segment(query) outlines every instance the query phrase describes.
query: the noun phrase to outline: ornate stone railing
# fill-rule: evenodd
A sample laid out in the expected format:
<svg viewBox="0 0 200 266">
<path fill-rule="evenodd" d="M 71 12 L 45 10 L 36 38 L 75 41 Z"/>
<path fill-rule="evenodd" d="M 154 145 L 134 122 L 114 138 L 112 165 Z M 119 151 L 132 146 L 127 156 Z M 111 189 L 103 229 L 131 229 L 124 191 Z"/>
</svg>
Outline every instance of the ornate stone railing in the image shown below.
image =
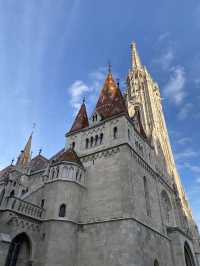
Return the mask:
<svg viewBox="0 0 200 266">
<path fill-rule="evenodd" d="M 18 198 L 13 196 L 14 197 L 8 197 L 4 202 L 4 209 L 9 209 L 21 214 L 34 218 L 41 219 L 44 212 L 44 209 L 39 206 L 36 205 Z"/>
</svg>

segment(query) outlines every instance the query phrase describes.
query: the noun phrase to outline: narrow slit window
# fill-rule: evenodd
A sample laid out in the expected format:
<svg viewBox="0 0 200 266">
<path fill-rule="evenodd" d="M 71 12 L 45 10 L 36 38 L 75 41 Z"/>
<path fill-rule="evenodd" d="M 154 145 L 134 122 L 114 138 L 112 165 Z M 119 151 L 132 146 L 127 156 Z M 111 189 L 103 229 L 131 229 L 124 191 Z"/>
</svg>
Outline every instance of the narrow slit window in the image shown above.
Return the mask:
<svg viewBox="0 0 200 266">
<path fill-rule="evenodd" d="M 113 136 L 115 140 L 118 136 L 118 129 L 119 128 L 115 127 L 113 129 Z"/>
</svg>

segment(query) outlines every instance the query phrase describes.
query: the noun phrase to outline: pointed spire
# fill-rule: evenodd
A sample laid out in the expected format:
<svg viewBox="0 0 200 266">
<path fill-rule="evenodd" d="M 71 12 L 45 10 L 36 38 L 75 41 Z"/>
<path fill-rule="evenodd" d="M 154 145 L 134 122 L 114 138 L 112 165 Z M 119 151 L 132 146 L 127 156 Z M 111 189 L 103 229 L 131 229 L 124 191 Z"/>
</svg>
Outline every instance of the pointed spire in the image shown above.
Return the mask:
<svg viewBox="0 0 200 266">
<path fill-rule="evenodd" d="M 137 43 L 133 42 L 131 44 L 131 57 L 132 69 L 135 68 L 142 68 L 142 64 L 141 63 L 140 58 L 137 51 L 136 44 Z"/>
<path fill-rule="evenodd" d="M 20 167 L 21 168 L 25 168 L 27 166 L 31 159 L 31 152 L 32 138 L 33 132 L 32 132 L 25 146 L 24 150 L 22 150 L 20 156 L 18 158 L 16 165 Z"/>
<path fill-rule="evenodd" d="M 120 113 L 127 112 L 123 97 L 119 88 L 114 80 L 111 72 L 111 68 L 109 66 L 109 70 L 99 97 L 98 101 L 96 105 L 95 111 L 100 114 L 103 118 L 112 117 L 110 116 L 116 115 Z"/>
<path fill-rule="evenodd" d="M 86 108 L 85 103 L 85 99 L 84 97 L 83 102 L 79 111 L 71 128 L 69 132 L 70 133 L 74 132 L 87 127 L 89 126 L 89 124 Z"/>
</svg>

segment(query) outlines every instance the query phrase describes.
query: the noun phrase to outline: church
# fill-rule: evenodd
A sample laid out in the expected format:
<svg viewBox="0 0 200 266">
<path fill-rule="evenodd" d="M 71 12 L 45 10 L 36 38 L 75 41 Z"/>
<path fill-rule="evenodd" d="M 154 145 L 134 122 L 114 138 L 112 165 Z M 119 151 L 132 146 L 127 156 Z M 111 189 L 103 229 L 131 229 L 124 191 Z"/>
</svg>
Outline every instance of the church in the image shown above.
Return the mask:
<svg viewBox="0 0 200 266">
<path fill-rule="evenodd" d="M 200 238 L 197 226 L 193 218 L 175 163 L 165 122 L 159 87 L 141 61 L 135 43 L 131 43 L 131 65 L 127 75 L 127 87 L 124 95 L 121 91 L 119 85 L 115 80 L 110 67 L 104 82 L 99 90 L 99 96 L 92 115 L 88 117 L 86 104 L 84 100 L 69 132 L 64 132 L 67 144 L 50 158 L 46 158 L 40 153 L 35 157 L 31 159 L 31 151 L 32 133 L 18 158 L 16 164 L 12 163 L 0 171 L 0 266 L 7 266 L 185 266 L 200 266 Z"/>
</svg>

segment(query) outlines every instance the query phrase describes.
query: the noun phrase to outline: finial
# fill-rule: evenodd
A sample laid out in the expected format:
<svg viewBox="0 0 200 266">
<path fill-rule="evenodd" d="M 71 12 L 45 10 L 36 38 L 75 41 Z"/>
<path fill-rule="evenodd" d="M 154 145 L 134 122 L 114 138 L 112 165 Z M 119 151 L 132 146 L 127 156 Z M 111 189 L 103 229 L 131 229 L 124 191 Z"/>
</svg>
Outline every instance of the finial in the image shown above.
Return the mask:
<svg viewBox="0 0 200 266">
<path fill-rule="evenodd" d="M 41 155 L 42 151 L 41 147 L 39 150 L 39 155 Z"/>
<path fill-rule="evenodd" d="M 14 157 L 11 162 L 11 166 L 12 166 L 15 160 Z"/>
<path fill-rule="evenodd" d="M 112 66 L 109 60 L 108 63 L 108 73 L 111 74 L 112 70 Z"/>
<path fill-rule="evenodd" d="M 85 104 L 86 98 L 84 95 L 83 100 L 83 104 Z"/>
</svg>

